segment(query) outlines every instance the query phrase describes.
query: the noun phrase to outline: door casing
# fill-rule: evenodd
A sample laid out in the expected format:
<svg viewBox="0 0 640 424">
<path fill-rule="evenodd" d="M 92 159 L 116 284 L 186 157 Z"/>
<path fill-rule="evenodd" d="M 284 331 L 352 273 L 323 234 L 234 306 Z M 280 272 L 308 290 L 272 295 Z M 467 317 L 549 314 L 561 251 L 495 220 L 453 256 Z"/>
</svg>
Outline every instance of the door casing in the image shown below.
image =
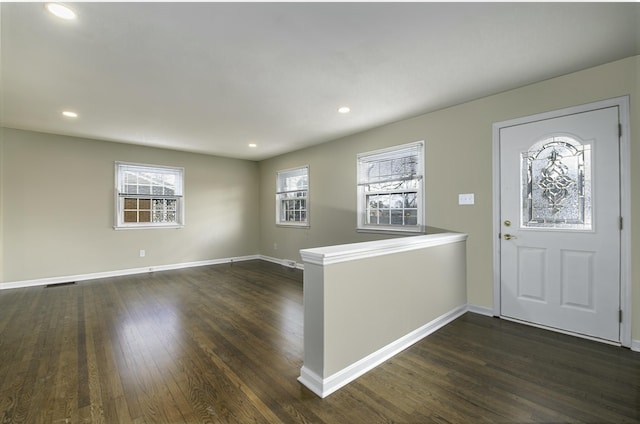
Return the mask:
<svg viewBox="0 0 640 424">
<path fill-rule="evenodd" d="M 499 137 L 501 128 L 542 120 L 550 119 L 588 111 L 617 106 L 619 111 L 619 121 L 621 126 L 620 147 L 620 196 L 621 202 L 620 209 L 623 223 L 621 232 L 620 295 L 620 306 L 622 313 L 622 320 L 620 326 L 621 345 L 631 348 L 631 317 L 632 309 L 631 298 L 631 243 L 630 220 L 631 215 L 630 131 L 629 95 L 605 100 L 499 122 L 493 124 L 493 253 L 493 316 L 501 317 L 501 306 L 500 244 L 499 235 L 501 230 L 500 197 L 500 141 Z M 582 337 L 578 334 L 570 333 Z"/>
</svg>

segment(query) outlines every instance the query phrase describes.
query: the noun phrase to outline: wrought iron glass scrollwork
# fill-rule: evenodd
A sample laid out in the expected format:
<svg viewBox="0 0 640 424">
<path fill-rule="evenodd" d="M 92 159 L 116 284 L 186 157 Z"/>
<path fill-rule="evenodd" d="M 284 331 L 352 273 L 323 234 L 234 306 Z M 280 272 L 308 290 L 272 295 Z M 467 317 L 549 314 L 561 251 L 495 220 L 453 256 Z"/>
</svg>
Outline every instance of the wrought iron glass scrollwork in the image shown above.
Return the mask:
<svg viewBox="0 0 640 424">
<path fill-rule="evenodd" d="M 535 143 L 528 151 L 521 154 L 522 216 L 522 228 L 546 228 L 576 230 L 592 230 L 591 167 L 591 145 L 583 143 L 573 137 L 563 136 L 553 136 Z"/>
</svg>

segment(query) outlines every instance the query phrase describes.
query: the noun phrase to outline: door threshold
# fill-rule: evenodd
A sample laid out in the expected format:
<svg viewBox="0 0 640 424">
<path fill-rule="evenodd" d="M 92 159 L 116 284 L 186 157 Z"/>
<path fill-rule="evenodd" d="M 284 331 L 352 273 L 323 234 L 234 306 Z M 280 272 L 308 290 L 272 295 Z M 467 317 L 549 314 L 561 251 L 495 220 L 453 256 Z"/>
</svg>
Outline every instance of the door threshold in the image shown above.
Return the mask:
<svg viewBox="0 0 640 424">
<path fill-rule="evenodd" d="M 502 315 L 498 318 L 513 322 L 542 329 L 580 338 L 602 343 L 618 347 L 622 347 L 621 342 L 609 340 L 587 335 L 583 334 L 560 329 L 539 324 L 532 322 L 509 317 Z"/>
</svg>

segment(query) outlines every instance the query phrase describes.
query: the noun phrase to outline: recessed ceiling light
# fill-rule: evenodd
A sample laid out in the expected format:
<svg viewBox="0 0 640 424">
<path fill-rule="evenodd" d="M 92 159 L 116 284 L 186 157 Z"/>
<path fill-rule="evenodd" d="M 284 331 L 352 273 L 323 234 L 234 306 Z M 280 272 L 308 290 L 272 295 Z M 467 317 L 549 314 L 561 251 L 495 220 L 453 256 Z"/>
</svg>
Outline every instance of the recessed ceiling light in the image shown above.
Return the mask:
<svg viewBox="0 0 640 424">
<path fill-rule="evenodd" d="M 71 111 L 63 111 L 62 114 L 63 115 L 66 117 L 73 118 L 77 118 L 78 116 L 79 115 L 75 112 Z"/>
<path fill-rule="evenodd" d="M 62 4 L 58 3 L 47 3 L 46 6 L 47 10 L 54 15 L 62 19 L 68 20 L 72 20 L 76 18 L 76 14 L 73 10 L 66 6 Z"/>
<path fill-rule="evenodd" d="M 250 143 L 248 146 L 251 148 L 256 148 L 257 146 L 258 145 L 254 143 Z"/>
<path fill-rule="evenodd" d="M 345 114 L 350 112 L 350 108 L 346 106 L 343 106 L 338 109 L 339 114 L 340 113 Z"/>
</svg>

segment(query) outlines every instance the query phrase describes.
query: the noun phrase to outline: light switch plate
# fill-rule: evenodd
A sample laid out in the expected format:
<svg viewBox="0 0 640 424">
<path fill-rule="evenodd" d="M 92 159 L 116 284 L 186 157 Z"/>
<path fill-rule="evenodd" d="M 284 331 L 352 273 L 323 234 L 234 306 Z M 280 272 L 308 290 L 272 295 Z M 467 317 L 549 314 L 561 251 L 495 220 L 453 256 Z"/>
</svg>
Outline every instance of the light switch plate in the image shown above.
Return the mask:
<svg viewBox="0 0 640 424">
<path fill-rule="evenodd" d="M 459 202 L 458 200 L 459 205 L 473 205 L 475 202 L 474 197 L 474 193 L 468 193 L 466 194 L 459 194 Z"/>
</svg>

